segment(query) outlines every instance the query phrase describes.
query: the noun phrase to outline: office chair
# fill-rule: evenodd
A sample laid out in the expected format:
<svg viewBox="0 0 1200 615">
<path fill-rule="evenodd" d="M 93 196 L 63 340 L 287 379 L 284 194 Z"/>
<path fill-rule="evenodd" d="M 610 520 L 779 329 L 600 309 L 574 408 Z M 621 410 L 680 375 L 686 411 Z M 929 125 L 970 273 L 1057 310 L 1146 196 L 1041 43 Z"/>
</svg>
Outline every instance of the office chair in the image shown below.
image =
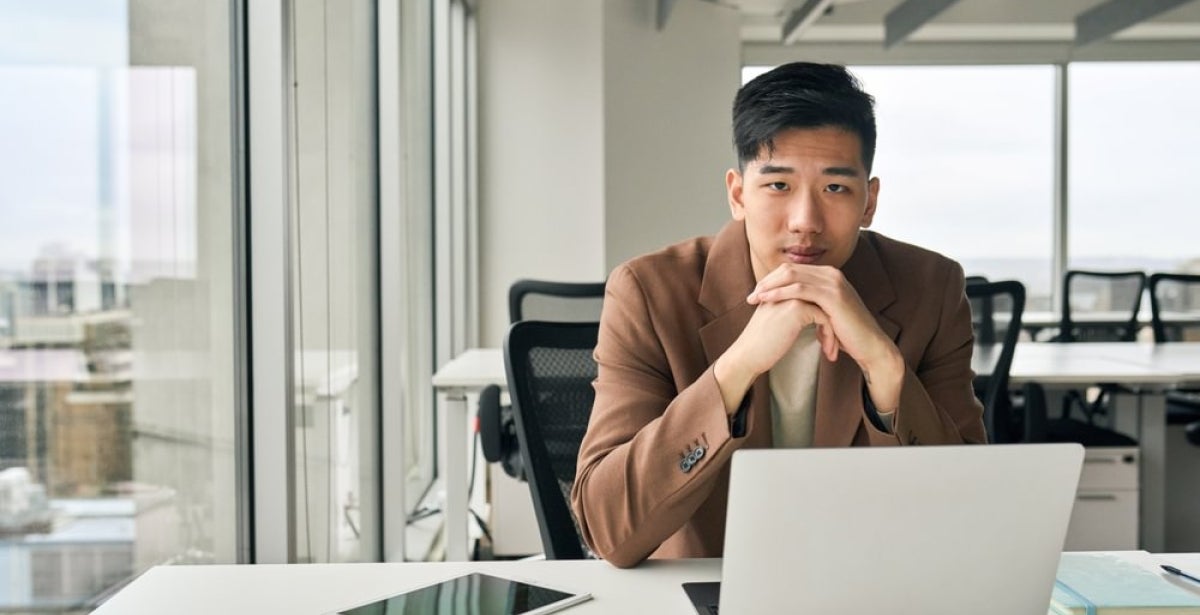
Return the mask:
<svg viewBox="0 0 1200 615">
<path fill-rule="evenodd" d="M 1139 327 L 1138 316 L 1144 291 L 1146 287 L 1146 274 L 1141 271 L 1124 271 L 1120 272 L 1069 270 L 1065 273 L 1061 312 L 1060 330 L 1056 342 L 1097 342 L 1136 341 Z"/>
<path fill-rule="evenodd" d="M 996 359 L 989 373 L 977 375 L 973 384 L 976 395 L 984 405 L 984 419 L 990 443 L 1006 443 L 1016 441 L 1020 436 L 1014 432 L 1016 424 L 1013 416 L 1014 406 L 1009 391 L 1009 377 L 1014 354 L 1021 328 L 1021 321 L 1025 300 L 1025 288 L 1019 281 L 980 282 L 966 285 L 966 294 L 970 303 L 975 334 L 975 352 L 986 356 L 995 355 Z M 997 350 L 997 314 L 1001 314 L 1002 334 L 1000 346 Z"/>
<path fill-rule="evenodd" d="M 562 282 L 528 279 L 520 279 L 510 286 L 508 299 L 510 324 L 525 320 L 565 322 L 599 322 L 605 288 L 605 282 Z M 506 474 L 518 480 L 526 480 L 517 438 L 517 433 L 511 406 L 501 405 L 499 386 L 491 385 L 481 390 L 477 415 L 480 444 L 484 459 L 491 463 L 499 463 Z"/>
<path fill-rule="evenodd" d="M 1156 273 L 1149 277 L 1149 289 L 1154 337 L 1156 343 L 1164 343 L 1200 340 L 1200 274 Z M 1167 392 L 1167 424 L 1184 424 L 1188 442 L 1200 447 L 1200 389 L 1181 389 Z"/>
<path fill-rule="evenodd" d="M 1100 271 L 1068 270 L 1065 275 L 1060 326 L 1058 336 L 1053 341 L 1068 343 L 1085 342 L 1135 342 L 1140 328 L 1138 317 L 1147 276 L 1141 271 Z M 1122 389 L 1114 384 L 1098 383 L 1098 391 L 1094 399 L 1089 402 L 1085 393 L 1077 390 L 1070 391 L 1064 398 L 1063 417 L 1069 417 L 1072 406 L 1080 406 L 1089 424 L 1094 421 L 1094 417 L 1105 413 L 1112 394 Z"/>
<path fill-rule="evenodd" d="M 509 310 L 511 323 L 527 320 L 535 320 L 561 322 L 599 322 L 606 282 L 557 282 L 540 280 L 522 279 L 512 284 L 509 291 Z"/>
<path fill-rule="evenodd" d="M 583 559 L 590 556 L 569 505 L 571 488 L 575 479 L 578 451 L 589 421 L 595 394 L 592 385 L 598 372 L 593 356 L 599 328 L 599 323 L 555 323 L 536 321 L 521 321 L 512 325 L 505 340 L 504 357 L 521 454 L 547 559 Z"/>
</svg>

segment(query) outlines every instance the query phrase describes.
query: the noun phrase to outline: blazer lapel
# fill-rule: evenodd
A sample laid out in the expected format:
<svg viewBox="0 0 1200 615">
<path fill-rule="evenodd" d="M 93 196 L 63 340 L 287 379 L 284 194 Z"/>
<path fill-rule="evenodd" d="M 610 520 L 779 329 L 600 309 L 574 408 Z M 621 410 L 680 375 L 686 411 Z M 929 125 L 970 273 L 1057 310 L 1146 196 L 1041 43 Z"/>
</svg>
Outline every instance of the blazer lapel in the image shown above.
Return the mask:
<svg viewBox="0 0 1200 615">
<path fill-rule="evenodd" d="M 830 362 L 822 356 L 818 380 L 813 446 L 836 447 L 848 446 L 852 443 L 863 417 L 859 410 L 863 384 L 862 374 L 855 360 L 839 352 L 838 361 Z M 873 314 L 882 330 L 895 342 L 900 331 L 900 325 L 884 315 L 882 311 L 896 301 L 895 290 L 875 248 L 873 232 L 862 231 L 853 254 L 842 270 L 848 281 L 855 288 L 867 309 Z"/>
<path fill-rule="evenodd" d="M 744 301 L 755 285 L 744 224 L 737 221 L 731 221 L 715 237 L 706 260 L 698 302 L 713 317 L 699 331 L 708 366 L 717 360 L 742 333 L 756 308 Z M 769 447 L 772 441 L 770 413 L 770 393 L 768 381 L 765 375 L 756 379 L 749 392 L 752 397 L 747 420 L 747 445 L 754 447 Z"/>
</svg>

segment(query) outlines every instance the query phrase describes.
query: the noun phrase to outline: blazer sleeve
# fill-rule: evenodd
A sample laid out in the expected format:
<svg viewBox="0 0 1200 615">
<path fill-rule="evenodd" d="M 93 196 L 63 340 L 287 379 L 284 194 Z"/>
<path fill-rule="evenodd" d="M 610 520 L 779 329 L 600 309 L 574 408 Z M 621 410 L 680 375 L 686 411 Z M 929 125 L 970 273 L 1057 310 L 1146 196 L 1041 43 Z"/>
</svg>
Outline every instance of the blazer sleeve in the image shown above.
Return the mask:
<svg viewBox="0 0 1200 615">
<path fill-rule="evenodd" d="M 952 262 L 945 270 L 937 324 L 930 341 L 915 367 L 908 361 L 899 404 L 893 419 L 893 432 L 889 434 L 868 426 L 872 444 L 944 444 L 986 443 L 987 438 L 983 420 L 983 409 L 973 390 L 974 373 L 971 367 L 974 339 L 969 302 L 965 295 L 965 283 L 961 266 Z"/>
<path fill-rule="evenodd" d="M 675 532 L 680 529 L 710 494 L 721 471 L 742 439 L 731 437 L 730 423 L 711 365 L 688 387 L 677 390 L 669 357 L 655 327 L 656 319 L 669 319 L 673 314 L 653 314 L 636 273 L 625 264 L 613 272 L 608 281 L 595 357 L 598 365 L 595 402 L 579 454 L 576 479 L 572 491 L 572 506 L 585 541 L 594 552 L 618 567 L 630 567 L 644 560 Z M 742 409 L 750 403 L 748 394 Z"/>
</svg>

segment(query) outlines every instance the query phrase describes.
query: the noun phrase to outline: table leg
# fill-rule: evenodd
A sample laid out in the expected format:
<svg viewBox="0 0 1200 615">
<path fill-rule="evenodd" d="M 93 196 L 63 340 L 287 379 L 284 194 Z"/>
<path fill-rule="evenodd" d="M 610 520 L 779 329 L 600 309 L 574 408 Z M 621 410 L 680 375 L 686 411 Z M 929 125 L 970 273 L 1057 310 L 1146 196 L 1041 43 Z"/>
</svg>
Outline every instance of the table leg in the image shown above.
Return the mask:
<svg viewBox="0 0 1200 615">
<path fill-rule="evenodd" d="M 467 456 L 466 443 L 463 435 L 467 430 L 467 397 L 463 391 L 451 391 L 444 394 L 439 405 L 439 464 L 445 496 L 444 501 L 444 518 L 445 561 L 468 561 L 467 502 Z"/>
<path fill-rule="evenodd" d="M 1166 459 L 1166 399 L 1164 391 L 1152 391 L 1140 395 L 1140 432 L 1139 436 L 1140 464 L 1140 543 L 1142 549 L 1152 552 L 1163 552 L 1165 545 Z"/>
</svg>

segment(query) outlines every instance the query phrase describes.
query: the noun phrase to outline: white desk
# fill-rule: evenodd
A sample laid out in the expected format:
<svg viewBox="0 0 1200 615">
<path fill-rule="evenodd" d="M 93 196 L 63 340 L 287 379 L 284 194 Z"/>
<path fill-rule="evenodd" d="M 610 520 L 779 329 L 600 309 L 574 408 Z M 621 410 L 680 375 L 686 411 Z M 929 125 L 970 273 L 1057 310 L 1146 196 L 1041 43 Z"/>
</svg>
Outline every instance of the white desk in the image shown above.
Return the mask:
<svg viewBox="0 0 1200 615">
<path fill-rule="evenodd" d="M 1077 343 L 1069 344 L 1022 342 L 1017 346 L 1010 374 L 1011 383 L 1039 382 L 1054 396 L 1047 400 L 1051 411 L 1061 405 L 1054 402 L 1065 390 L 1083 388 L 1098 383 L 1115 383 L 1138 391 L 1137 410 L 1125 424 L 1133 427 L 1122 429 L 1138 439 L 1140 454 L 1140 546 L 1151 551 L 1160 551 L 1164 548 L 1166 484 L 1165 454 L 1166 446 L 1165 391 L 1173 387 L 1200 381 L 1200 342 L 1161 344 L 1137 343 Z M 989 373 L 999 347 L 977 349 L 972 365 L 978 373 Z"/>
<path fill-rule="evenodd" d="M 635 569 L 621 570 L 599 560 L 563 561 L 457 562 L 442 563 L 167 566 L 153 567 L 95 611 L 94 615 L 172 614 L 177 615 L 260 615 L 264 613 L 319 614 L 353 606 L 475 571 L 591 593 L 593 599 L 564 611 L 572 615 L 628 613 L 696 613 L 679 584 L 687 581 L 720 581 L 720 559 L 700 559 L 647 563 Z"/>
<path fill-rule="evenodd" d="M 444 507 L 444 531 L 447 561 L 464 561 L 469 558 L 468 537 L 468 508 L 467 493 L 469 481 L 468 448 L 464 434 L 468 434 L 468 416 L 473 414 L 474 408 L 468 407 L 468 396 L 474 399 L 479 390 L 491 384 L 506 387 L 506 375 L 501 349 L 470 349 L 440 368 L 432 377 L 432 384 L 440 396 L 438 424 L 439 466 L 446 493 Z"/>
<path fill-rule="evenodd" d="M 149 570 L 95 611 L 95 615 L 128 615 L 168 613 L 184 615 L 220 613 L 224 615 L 259 615 L 263 613 L 318 614 L 351 606 L 475 571 L 589 592 L 593 599 L 564 611 L 572 615 L 623 613 L 648 613 L 694 615 L 696 611 L 679 585 L 684 582 L 720 580 L 720 559 L 699 559 L 650 562 L 631 570 L 617 569 L 602 561 L 537 561 L 371 564 L 160 566 Z M 1156 560 L 1190 571 L 1200 570 L 1200 554 L 1156 554 Z"/>
<path fill-rule="evenodd" d="M 1136 433 L 1141 449 L 1141 495 L 1140 524 L 1141 547 L 1157 552 L 1164 547 L 1165 517 L 1165 446 L 1166 436 L 1164 391 L 1174 386 L 1200 382 L 1200 342 L 1160 344 L 1136 343 L 1095 343 L 1061 344 L 1021 342 L 1018 346 L 1011 373 L 1011 383 L 1016 384 L 1032 381 L 1041 383 L 1053 393 L 1102 382 L 1122 384 L 1147 393 L 1138 398 L 1140 412 L 1135 413 Z M 468 396 L 490 384 L 506 385 L 502 353 L 499 349 L 470 349 L 438 370 L 433 379 L 434 388 L 442 395 L 439 435 L 440 462 L 446 491 L 445 528 L 448 561 L 463 561 L 468 558 L 467 525 L 468 448 L 463 434 L 467 433 Z M 977 372 L 988 373 L 995 357 L 984 352 L 972 358 Z"/>
</svg>

